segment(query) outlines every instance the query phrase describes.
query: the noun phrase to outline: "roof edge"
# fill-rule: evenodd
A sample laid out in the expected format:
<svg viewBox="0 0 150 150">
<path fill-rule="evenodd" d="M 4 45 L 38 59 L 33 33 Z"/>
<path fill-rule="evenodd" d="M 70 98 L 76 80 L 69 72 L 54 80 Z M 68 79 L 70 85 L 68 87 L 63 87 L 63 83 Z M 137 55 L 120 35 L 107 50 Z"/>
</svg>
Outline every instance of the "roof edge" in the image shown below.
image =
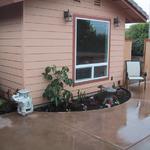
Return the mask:
<svg viewBox="0 0 150 150">
<path fill-rule="evenodd" d="M 137 3 L 133 0 L 123 0 L 126 2 L 132 7 L 139 13 L 141 14 L 141 15 L 145 20 L 146 22 L 149 18 L 149 16 Z"/>
<path fill-rule="evenodd" d="M 143 19 L 143 21 L 147 21 L 149 17 L 149 16 L 137 3 L 133 0 L 122 0 L 123 2 L 127 4 L 131 7 L 140 15 L 141 15 L 141 16 Z M 16 3 L 24 1 L 25 0 L 1 0 L 0 3 L 0 7 L 1 7 L 15 3 Z"/>
<path fill-rule="evenodd" d="M 25 0 L 1 0 L 0 3 L 0 7 L 1 7 L 15 3 L 21 2 Z"/>
</svg>

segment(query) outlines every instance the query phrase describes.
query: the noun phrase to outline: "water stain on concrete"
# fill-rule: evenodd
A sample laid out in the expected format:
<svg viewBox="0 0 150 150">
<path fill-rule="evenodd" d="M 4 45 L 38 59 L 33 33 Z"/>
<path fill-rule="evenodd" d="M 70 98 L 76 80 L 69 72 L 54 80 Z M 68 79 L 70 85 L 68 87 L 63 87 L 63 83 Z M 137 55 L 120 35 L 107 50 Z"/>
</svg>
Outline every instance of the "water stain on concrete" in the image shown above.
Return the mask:
<svg viewBox="0 0 150 150">
<path fill-rule="evenodd" d="M 2 129 L 6 127 L 12 127 L 12 121 L 8 118 L 4 118 L 0 117 L 0 129 Z"/>
</svg>

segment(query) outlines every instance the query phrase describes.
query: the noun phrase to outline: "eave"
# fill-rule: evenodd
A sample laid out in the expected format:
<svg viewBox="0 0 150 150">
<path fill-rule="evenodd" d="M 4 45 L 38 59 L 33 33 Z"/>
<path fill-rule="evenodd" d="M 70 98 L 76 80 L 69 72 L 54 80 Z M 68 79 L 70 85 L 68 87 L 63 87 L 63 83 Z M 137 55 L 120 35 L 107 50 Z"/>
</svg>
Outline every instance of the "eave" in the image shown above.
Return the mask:
<svg viewBox="0 0 150 150">
<path fill-rule="evenodd" d="M 126 23 L 135 23 L 146 22 L 148 20 L 148 16 L 144 10 L 139 6 L 138 7 L 137 3 L 132 0 L 112 0 L 112 2 L 117 4 L 124 12 L 125 13 Z M 1 7 L 12 4 L 24 1 L 25 0 L 1 0 L 0 3 L 0 7 Z"/>
<path fill-rule="evenodd" d="M 137 3 L 132 0 L 111 0 L 118 5 L 123 11 L 125 15 L 126 21 L 126 23 L 138 23 L 145 22 L 147 21 L 149 17 L 145 11 L 138 5 L 137 4 Z"/>
</svg>

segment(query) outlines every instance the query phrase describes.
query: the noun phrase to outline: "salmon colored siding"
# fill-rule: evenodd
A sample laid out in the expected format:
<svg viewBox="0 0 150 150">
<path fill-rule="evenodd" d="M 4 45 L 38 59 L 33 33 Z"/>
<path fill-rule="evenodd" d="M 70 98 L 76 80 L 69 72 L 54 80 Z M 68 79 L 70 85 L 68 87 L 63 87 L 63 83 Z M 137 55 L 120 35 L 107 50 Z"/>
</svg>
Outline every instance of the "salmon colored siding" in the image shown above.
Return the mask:
<svg viewBox="0 0 150 150">
<path fill-rule="evenodd" d="M 9 89 L 13 90 L 13 91 L 17 89 L 18 88 L 22 88 L 23 86 L 23 69 L 22 48 L 22 12 L 23 8 L 22 7 L 22 3 L 18 3 L 20 4 L 14 5 L 6 6 L 0 9 L 0 88 L 1 88 L 6 91 Z"/>
<path fill-rule="evenodd" d="M 46 87 L 47 83 L 43 78 L 41 74 L 46 66 L 51 65 L 63 66 L 65 65 L 69 67 L 70 71 L 69 76 L 72 77 L 73 69 L 73 61 L 72 63 L 73 55 L 73 22 L 65 23 L 63 17 L 63 11 L 69 9 L 73 15 L 82 15 L 96 18 L 94 17 L 109 19 L 111 20 L 111 26 L 110 49 L 110 77 L 113 76 L 116 82 L 123 79 L 123 64 L 124 56 L 123 58 L 124 50 L 124 41 L 125 21 L 124 16 L 125 16 L 116 4 L 113 4 L 112 0 L 108 0 L 102 1 L 101 7 L 97 6 L 94 6 L 94 0 L 83 0 L 79 3 L 72 0 L 26 0 L 24 3 L 23 36 L 24 44 L 24 87 L 30 90 L 33 98 L 34 104 L 42 103 L 42 93 Z M 77 89 L 82 89 L 89 92 L 97 91 L 97 86 L 103 84 L 107 86 L 112 84 L 112 82 L 109 78 L 109 80 L 95 82 L 78 86 L 70 89 L 76 94 Z M 113 25 L 113 18 L 117 16 L 121 19 L 121 23 L 120 27 L 116 28 Z"/>
</svg>

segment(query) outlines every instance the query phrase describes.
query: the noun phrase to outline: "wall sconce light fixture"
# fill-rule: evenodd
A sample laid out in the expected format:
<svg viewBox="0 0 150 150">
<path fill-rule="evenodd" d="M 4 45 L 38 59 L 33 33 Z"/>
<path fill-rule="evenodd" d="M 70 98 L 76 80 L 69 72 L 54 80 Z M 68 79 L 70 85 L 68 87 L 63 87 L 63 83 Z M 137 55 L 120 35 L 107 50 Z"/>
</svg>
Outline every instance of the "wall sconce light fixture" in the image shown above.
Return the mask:
<svg viewBox="0 0 150 150">
<path fill-rule="evenodd" d="M 66 11 L 64 11 L 64 18 L 66 22 L 72 22 L 72 15 L 69 10 L 69 9 Z"/>
<path fill-rule="evenodd" d="M 119 27 L 120 25 L 120 21 L 119 17 L 115 17 L 114 20 L 114 25 L 115 27 Z"/>
</svg>

